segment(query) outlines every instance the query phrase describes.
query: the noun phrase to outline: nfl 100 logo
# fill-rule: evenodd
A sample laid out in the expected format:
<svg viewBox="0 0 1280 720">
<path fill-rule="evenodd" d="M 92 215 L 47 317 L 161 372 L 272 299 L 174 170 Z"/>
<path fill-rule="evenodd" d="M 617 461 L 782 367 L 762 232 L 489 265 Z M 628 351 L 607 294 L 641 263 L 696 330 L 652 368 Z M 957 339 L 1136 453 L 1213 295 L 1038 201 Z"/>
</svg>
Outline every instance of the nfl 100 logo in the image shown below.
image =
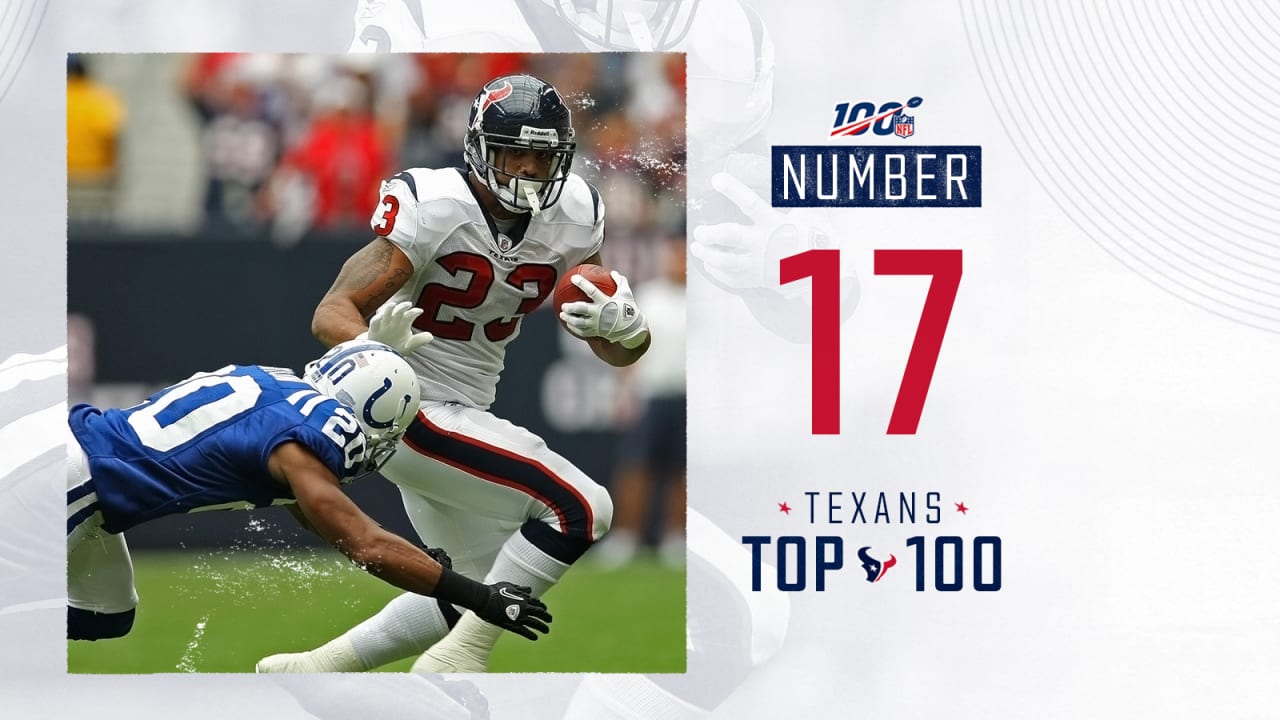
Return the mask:
<svg viewBox="0 0 1280 720">
<path fill-rule="evenodd" d="M 891 101 L 878 106 L 874 103 L 866 101 L 856 103 L 842 102 L 834 105 L 835 117 L 829 137 L 847 137 L 864 135 L 869 131 L 876 135 L 883 136 L 895 135 L 904 139 L 913 136 L 915 131 L 915 115 L 906 115 L 906 110 L 919 107 L 923 101 L 922 97 L 916 96 L 909 99 L 905 104 Z"/>
<path fill-rule="evenodd" d="M 895 135 L 902 138 L 909 137 L 914 134 L 914 116 L 909 116 L 902 112 L 900 112 L 894 116 Z"/>
</svg>

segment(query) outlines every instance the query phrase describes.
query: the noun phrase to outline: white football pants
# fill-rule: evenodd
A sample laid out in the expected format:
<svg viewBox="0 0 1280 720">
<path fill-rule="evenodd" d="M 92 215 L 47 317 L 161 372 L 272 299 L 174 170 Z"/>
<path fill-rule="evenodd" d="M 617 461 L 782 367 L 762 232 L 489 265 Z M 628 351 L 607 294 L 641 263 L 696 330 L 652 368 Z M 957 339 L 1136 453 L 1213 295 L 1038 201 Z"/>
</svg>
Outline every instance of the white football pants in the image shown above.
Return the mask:
<svg viewBox="0 0 1280 720">
<path fill-rule="evenodd" d="M 425 402 L 396 453 L 381 472 L 400 487 L 407 514 L 423 542 L 432 547 L 443 547 L 453 559 L 455 570 L 476 580 L 484 579 L 504 542 L 532 520 L 545 525 L 547 530 L 524 534 L 543 552 L 565 564 L 572 564 L 588 547 L 608 531 L 614 510 L 607 491 L 567 460 L 549 449 L 540 437 L 489 412 L 452 403 Z"/>
<path fill-rule="evenodd" d="M 97 497 L 93 491 L 87 459 L 77 440 L 68 430 L 67 505 L 67 586 L 68 604 L 74 608 L 107 614 L 127 612 L 137 607 L 138 599 L 134 585 L 134 571 L 124 535 L 107 533 L 101 528 L 102 514 L 96 509 Z"/>
</svg>

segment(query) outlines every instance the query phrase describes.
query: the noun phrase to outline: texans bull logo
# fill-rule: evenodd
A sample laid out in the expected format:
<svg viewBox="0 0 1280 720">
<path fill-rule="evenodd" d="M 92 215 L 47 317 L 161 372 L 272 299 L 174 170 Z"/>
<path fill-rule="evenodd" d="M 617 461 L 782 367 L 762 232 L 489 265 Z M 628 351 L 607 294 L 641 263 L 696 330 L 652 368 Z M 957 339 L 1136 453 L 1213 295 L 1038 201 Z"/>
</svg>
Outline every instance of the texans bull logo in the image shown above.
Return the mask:
<svg viewBox="0 0 1280 720">
<path fill-rule="evenodd" d="M 497 88 L 486 88 L 485 92 L 482 98 L 479 110 L 481 114 L 495 102 L 499 102 L 507 97 L 513 92 L 513 88 L 508 80 L 504 80 L 502 85 Z"/>
<path fill-rule="evenodd" d="M 867 575 L 867 582 L 877 582 L 884 577 L 888 570 L 896 564 L 896 557 L 891 554 L 888 560 L 882 562 L 876 559 L 869 554 L 870 546 L 866 546 L 859 549 L 858 556 L 862 566 Z"/>
</svg>

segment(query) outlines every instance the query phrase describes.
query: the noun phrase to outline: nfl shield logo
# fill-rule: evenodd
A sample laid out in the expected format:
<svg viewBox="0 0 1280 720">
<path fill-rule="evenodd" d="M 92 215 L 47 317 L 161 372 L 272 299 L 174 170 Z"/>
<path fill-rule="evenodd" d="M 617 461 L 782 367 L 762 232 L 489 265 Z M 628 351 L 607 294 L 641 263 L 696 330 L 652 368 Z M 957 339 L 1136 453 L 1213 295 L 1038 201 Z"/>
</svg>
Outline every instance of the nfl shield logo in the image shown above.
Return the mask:
<svg viewBox="0 0 1280 720">
<path fill-rule="evenodd" d="M 903 139 L 914 135 L 914 116 L 909 116 L 899 112 L 894 118 L 895 134 Z"/>
<path fill-rule="evenodd" d="M 498 244 L 499 248 L 502 252 L 506 252 L 510 250 L 512 246 L 512 242 L 510 238 L 504 234 L 498 234 Z"/>
</svg>

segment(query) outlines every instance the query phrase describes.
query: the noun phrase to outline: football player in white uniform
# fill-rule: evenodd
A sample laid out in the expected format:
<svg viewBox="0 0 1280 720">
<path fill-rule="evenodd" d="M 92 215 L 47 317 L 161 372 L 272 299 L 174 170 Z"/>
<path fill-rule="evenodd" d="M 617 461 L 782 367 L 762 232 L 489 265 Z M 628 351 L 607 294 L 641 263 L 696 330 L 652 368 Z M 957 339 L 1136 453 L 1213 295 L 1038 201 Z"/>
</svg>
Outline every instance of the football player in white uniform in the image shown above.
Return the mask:
<svg viewBox="0 0 1280 720">
<path fill-rule="evenodd" d="M 809 301 L 799 282 L 780 288 L 777 282 L 777 258 L 810 248 L 834 246 L 822 211 L 781 212 L 767 205 L 769 177 L 766 129 L 772 113 L 774 58 L 769 32 L 756 10 L 740 0 L 481 0 L 483 13 L 471 5 L 445 8 L 418 0 L 361 0 L 362 7 L 378 5 L 382 13 L 357 14 L 356 37 L 382 35 L 375 26 L 383 24 L 393 37 L 389 44 L 352 46 L 353 51 L 513 50 L 526 51 L 681 51 L 686 52 L 688 92 L 690 254 L 693 270 L 714 282 L 726 313 L 745 307 L 769 333 L 795 341 L 807 340 Z M 709 533 L 695 533 L 696 509 L 689 508 L 689 664 L 703 680 L 682 684 L 678 676 L 587 676 L 567 713 L 572 718 L 630 717 L 635 707 L 661 708 L 670 717 L 699 717 L 717 706 L 779 647 L 789 618 L 784 605 L 768 613 L 745 612 L 753 594 L 735 594 L 732 573 L 737 566 L 719 544 L 705 541 L 719 523 L 733 527 L 734 510 L 709 506 Z M 855 309 L 860 288 L 850 262 L 842 266 L 842 320 Z M 412 15 L 419 21 L 411 26 L 394 19 Z M 485 17 L 482 29 L 474 18 Z"/>
<path fill-rule="evenodd" d="M 686 53 L 688 97 L 690 255 L 692 268 L 746 308 L 759 325 L 792 342 L 808 343 L 810 299 L 807 283 L 778 284 L 779 259 L 815 248 L 837 247 L 827 211 L 819 209 L 778 210 L 770 206 L 769 142 L 765 131 L 772 115 L 775 54 L 770 36 L 758 12 L 740 0 L 480 0 L 457 6 L 420 0 L 359 0 L 351 52 L 492 51 L 682 51 Z M 852 262 L 841 263 L 841 320 L 851 317 L 860 297 L 860 285 Z"/>
<path fill-rule="evenodd" d="M 424 542 L 450 550 L 455 570 L 470 578 L 502 578 L 542 594 L 611 527 L 612 503 L 606 491 L 532 433 L 489 413 L 508 343 L 518 336 L 522 317 L 548 298 L 565 272 L 580 263 L 601 264 L 605 208 L 596 190 L 570 171 L 576 145 L 569 110 L 554 86 L 526 74 L 492 79 L 474 100 L 465 138 L 466 170 L 414 168 L 383 183 L 381 200 L 370 223 L 378 237 L 349 259 L 316 310 L 312 332 L 329 346 L 365 333 L 402 351 L 419 374 L 423 403 L 398 452 L 382 472 L 400 488 L 407 514 Z M 425 672 L 484 671 L 497 635 L 469 611 L 406 593 L 368 620 L 314 651 L 271 656 L 259 662 L 259 671 L 361 671 L 428 650 L 413 667 Z M 649 346 L 649 331 L 624 276 L 612 273 L 618 289 L 609 297 L 579 275 L 573 281 L 592 301 L 568 303 L 559 308 L 562 322 L 608 364 L 622 367 L 638 360 Z M 403 313 L 414 327 L 368 329 L 365 320 L 385 303 Z"/>
</svg>

